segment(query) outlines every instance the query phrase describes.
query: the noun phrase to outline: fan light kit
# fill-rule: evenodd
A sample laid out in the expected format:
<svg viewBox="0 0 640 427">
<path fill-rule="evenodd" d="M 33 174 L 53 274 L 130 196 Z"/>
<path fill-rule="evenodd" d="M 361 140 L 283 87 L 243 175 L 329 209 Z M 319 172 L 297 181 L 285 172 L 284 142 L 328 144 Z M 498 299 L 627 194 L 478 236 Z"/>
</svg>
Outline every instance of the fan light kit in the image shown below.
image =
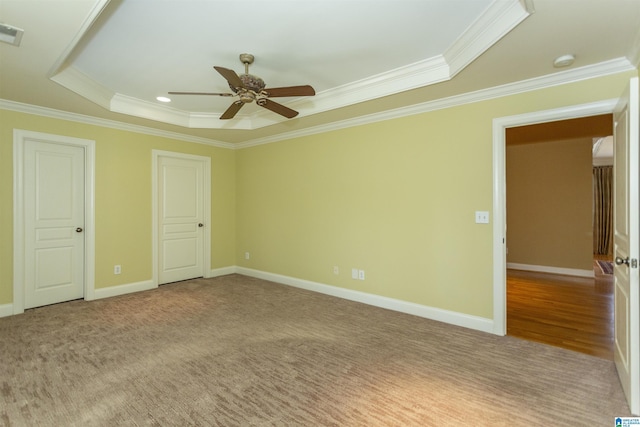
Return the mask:
<svg viewBox="0 0 640 427">
<path fill-rule="evenodd" d="M 248 73 L 248 69 L 250 64 L 254 63 L 254 56 L 250 54 L 244 53 L 239 56 L 240 60 L 245 65 L 245 73 L 238 75 L 232 70 L 214 65 L 214 69 L 226 79 L 230 88 L 233 93 L 184 92 L 168 92 L 169 94 L 180 95 L 208 95 L 229 97 L 237 96 L 238 100 L 234 101 L 231 105 L 219 118 L 224 120 L 233 118 L 238 112 L 244 104 L 255 101 L 257 105 L 263 107 L 283 116 L 288 118 L 292 118 L 298 115 L 298 112 L 269 99 L 273 97 L 287 97 L 310 96 L 315 95 L 315 90 L 310 85 L 295 86 L 272 88 L 266 88 L 265 82 L 259 77 Z"/>
</svg>

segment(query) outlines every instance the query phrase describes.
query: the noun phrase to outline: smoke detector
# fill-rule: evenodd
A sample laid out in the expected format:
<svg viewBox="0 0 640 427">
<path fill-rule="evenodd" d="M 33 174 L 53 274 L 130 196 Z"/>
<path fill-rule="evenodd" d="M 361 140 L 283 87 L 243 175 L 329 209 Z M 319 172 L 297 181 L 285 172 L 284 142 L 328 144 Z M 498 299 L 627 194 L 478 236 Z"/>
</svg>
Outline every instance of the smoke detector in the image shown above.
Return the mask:
<svg viewBox="0 0 640 427">
<path fill-rule="evenodd" d="M 573 64 L 575 60 L 575 56 L 571 54 L 567 54 L 558 57 L 555 59 L 553 64 L 555 68 L 560 68 L 569 66 Z"/>
<path fill-rule="evenodd" d="M 0 41 L 16 46 L 19 46 L 21 41 L 24 30 L 4 23 L 0 23 Z"/>
</svg>

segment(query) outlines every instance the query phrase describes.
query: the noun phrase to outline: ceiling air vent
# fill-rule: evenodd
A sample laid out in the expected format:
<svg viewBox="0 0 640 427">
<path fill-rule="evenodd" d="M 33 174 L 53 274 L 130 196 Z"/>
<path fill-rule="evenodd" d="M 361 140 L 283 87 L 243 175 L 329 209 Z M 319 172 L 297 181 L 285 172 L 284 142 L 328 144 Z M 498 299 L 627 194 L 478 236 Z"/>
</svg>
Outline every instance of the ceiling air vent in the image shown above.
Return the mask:
<svg viewBox="0 0 640 427">
<path fill-rule="evenodd" d="M 24 32 L 22 29 L 15 27 L 2 23 L 0 23 L 0 41 L 17 46 L 19 46 L 21 41 L 22 36 Z"/>
</svg>

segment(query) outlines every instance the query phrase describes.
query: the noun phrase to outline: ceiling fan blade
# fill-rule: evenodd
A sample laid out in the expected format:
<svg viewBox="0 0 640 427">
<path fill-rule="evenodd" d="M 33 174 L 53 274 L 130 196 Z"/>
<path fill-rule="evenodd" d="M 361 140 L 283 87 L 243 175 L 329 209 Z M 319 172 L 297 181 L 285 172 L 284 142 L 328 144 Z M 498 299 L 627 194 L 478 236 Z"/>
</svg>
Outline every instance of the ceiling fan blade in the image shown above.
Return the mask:
<svg viewBox="0 0 640 427">
<path fill-rule="evenodd" d="M 215 66 L 214 65 L 214 69 L 220 73 L 229 83 L 232 87 L 237 88 L 243 88 L 245 87 L 243 83 L 237 74 L 232 70 L 223 67 Z"/>
<path fill-rule="evenodd" d="M 234 94 L 228 93 L 218 93 L 198 92 L 187 92 L 171 91 L 167 93 L 169 94 L 178 95 L 205 95 L 222 96 L 227 97 L 234 96 Z"/>
<path fill-rule="evenodd" d="M 242 107 L 245 103 L 241 101 L 235 101 L 235 102 L 231 104 L 231 105 L 220 117 L 221 120 L 224 120 L 233 118 Z"/>
<path fill-rule="evenodd" d="M 265 88 L 264 90 L 268 95 L 270 97 L 284 97 L 307 96 L 311 96 L 315 95 L 315 91 L 312 86 L 308 85 L 304 85 L 300 86 L 296 86 L 273 88 Z"/>
<path fill-rule="evenodd" d="M 275 102 L 265 98 L 259 101 L 258 104 L 259 105 L 272 111 L 283 116 L 288 118 L 292 118 L 298 115 L 298 112 L 287 107 L 281 104 Z"/>
</svg>

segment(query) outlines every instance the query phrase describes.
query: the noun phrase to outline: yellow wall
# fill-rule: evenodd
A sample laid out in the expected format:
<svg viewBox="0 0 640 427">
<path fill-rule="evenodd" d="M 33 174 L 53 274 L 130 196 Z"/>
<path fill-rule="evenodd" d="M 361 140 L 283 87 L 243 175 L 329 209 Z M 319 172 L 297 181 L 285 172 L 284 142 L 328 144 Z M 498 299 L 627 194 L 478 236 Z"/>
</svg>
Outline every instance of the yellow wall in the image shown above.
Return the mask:
<svg viewBox="0 0 640 427">
<path fill-rule="evenodd" d="M 621 95 L 631 73 L 561 86 L 418 115 L 239 150 L 237 162 L 237 262 L 241 266 L 399 299 L 424 305 L 487 318 L 493 318 L 492 225 L 474 224 L 474 211 L 492 209 L 492 120 L 496 118 L 613 98 Z M 365 269 L 366 281 L 351 280 L 351 268 Z M 333 275 L 333 266 L 339 266 L 340 275 Z M 243 259 L 244 252 L 251 252 L 250 260 Z"/>
<path fill-rule="evenodd" d="M 96 226 L 96 286 L 102 287 L 151 279 L 150 211 L 151 183 L 151 149 L 158 149 L 212 156 L 212 268 L 237 265 L 366 292 L 481 317 L 492 318 L 492 225 L 474 224 L 474 211 L 492 209 L 492 122 L 493 118 L 618 97 L 631 74 L 623 74 L 377 123 L 233 151 L 156 137 L 0 110 L 0 305 L 12 302 L 12 128 L 17 128 L 93 139 L 97 141 Z M 366 270 L 366 281 L 351 280 L 351 267 Z M 111 272 L 114 263 L 123 264 L 123 275 L 115 277 Z M 333 266 L 340 267 L 340 275 L 333 275 Z M 243 259 L 246 251 L 252 253 L 249 260 Z"/>
<path fill-rule="evenodd" d="M 592 196 L 592 138 L 574 139 L 536 143 L 507 145 L 506 152 L 507 220 L 507 262 L 538 266 L 585 270 L 591 271 L 593 267 Z"/>
<path fill-rule="evenodd" d="M 13 128 L 96 140 L 95 237 L 96 241 L 95 286 L 99 288 L 150 280 L 152 276 L 151 219 L 151 185 L 152 149 L 158 149 L 211 157 L 212 216 L 210 229 L 212 245 L 211 268 L 225 267 L 235 264 L 235 151 L 154 136 L 9 111 L 0 109 L 0 304 L 12 303 L 13 269 L 13 148 Z M 122 264 L 122 275 L 113 275 L 114 264 Z"/>
</svg>

